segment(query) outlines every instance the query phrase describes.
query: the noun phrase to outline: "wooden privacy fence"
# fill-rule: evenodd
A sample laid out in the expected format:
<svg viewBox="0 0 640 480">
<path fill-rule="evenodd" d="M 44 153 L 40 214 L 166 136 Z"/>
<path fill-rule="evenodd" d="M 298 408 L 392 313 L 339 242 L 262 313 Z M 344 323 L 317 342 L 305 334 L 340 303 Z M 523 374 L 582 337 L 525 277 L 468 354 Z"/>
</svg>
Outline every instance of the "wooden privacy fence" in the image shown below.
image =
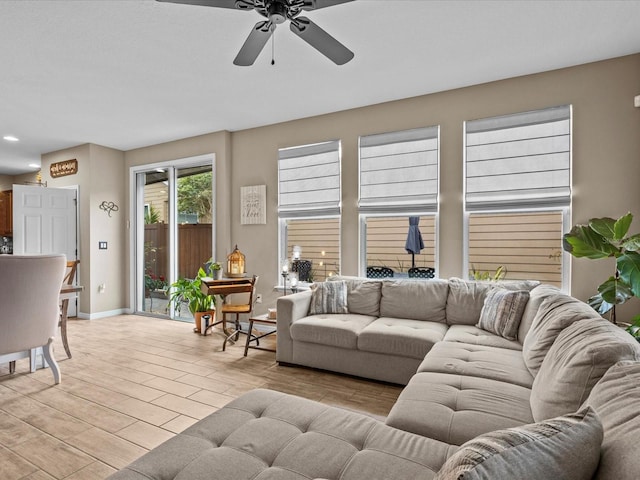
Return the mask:
<svg viewBox="0 0 640 480">
<path fill-rule="evenodd" d="M 506 279 L 511 280 L 533 279 L 560 287 L 562 283 L 562 243 L 563 225 L 561 212 L 541 212 L 529 213 L 519 212 L 512 213 L 471 214 L 469 220 L 469 263 L 476 271 L 494 273 L 499 266 L 504 266 L 507 270 Z"/>
<path fill-rule="evenodd" d="M 182 278 L 195 278 L 200 267 L 212 257 L 212 224 L 180 224 L 178 228 L 178 276 Z M 155 277 L 168 279 L 168 239 L 169 225 L 164 223 L 145 224 L 144 242 L 145 246 L 145 273 L 154 275 Z"/>
</svg>

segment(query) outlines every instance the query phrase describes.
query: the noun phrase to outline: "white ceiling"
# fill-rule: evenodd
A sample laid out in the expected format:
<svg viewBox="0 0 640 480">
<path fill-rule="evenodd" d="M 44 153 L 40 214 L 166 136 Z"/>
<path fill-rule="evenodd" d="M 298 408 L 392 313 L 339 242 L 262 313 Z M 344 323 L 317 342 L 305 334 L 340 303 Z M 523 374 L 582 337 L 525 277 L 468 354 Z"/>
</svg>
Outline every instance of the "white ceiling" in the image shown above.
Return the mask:
<svg viewBox="0 0 640 480">
<path fill-rule="evenodd" d="M 579 64 L 640 52 L 640 1 L 482 1 L 358 0 L 305 14 L 356 53 L 355 59 L 339 68 L 290 32 L 286 24 L 275 31 L 275 66 L 271 66 L 270 43 L 252 67 L 238 67 L 231 64 L 253 25 L 262 18 L 256 12 L 163 3 L 147 0 L 0 0 L 0 136 L 13 135 L 21 139 L 13 144 L 0 139 L 0 174 L 13 175 L 35 170 L 27 165 L 40 163 L 40 154 L 89 142 L 125 150 L 221 130 L 238 130 Z"/>
</svg>

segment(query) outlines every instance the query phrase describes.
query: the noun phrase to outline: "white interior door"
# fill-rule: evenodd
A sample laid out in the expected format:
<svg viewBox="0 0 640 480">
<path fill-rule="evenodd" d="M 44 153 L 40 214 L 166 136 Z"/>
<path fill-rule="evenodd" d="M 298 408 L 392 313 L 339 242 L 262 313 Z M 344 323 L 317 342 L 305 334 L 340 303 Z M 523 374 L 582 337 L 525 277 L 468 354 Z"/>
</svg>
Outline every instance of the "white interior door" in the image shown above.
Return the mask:
<svg viewBox="0 0 640 480">
<path fill-rule="evenodd" d="M 22 255 L 39 254 L 64 253 L 70 261 L 76 258 L 76 197 L 77 193 L 75 189 L 47 188 L 37 186 L 13 185 L 13 244 L 14 254 Z"/>
<path fill-rule="evenodd" d="M 77 258 L 77 189 L 50 188 L 35 186 L 13 185 L 13 254 L 18 255 L 30 255 L 64 253 L 69 261 Z M 76 316 L 76 302 L 72 301 L 69 304 L 69 316 Z"/>
</svg>

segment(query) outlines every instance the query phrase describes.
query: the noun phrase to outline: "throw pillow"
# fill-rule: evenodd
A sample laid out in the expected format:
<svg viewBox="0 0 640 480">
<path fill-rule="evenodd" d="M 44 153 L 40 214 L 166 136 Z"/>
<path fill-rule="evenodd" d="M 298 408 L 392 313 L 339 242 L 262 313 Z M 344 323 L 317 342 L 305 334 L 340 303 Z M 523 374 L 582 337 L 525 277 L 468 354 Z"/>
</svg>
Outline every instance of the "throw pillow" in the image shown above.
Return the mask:
<svg viewBox="0 0 640 480">
<path fill-rule="evenodd" d="M 486 295 L 479 322 L 476 326 L 482 329 L 496 334 L 510 340 L 516 340 L 521 319 L 530 295 L 528 291 L 522 290 L 513 291 L 500 288 L 494 288 Z"/>
<path fill-rule="evenodd" d="M 463 444 L 458 451 L 448 459 L 433 480 L 464 480 L 499 479 L 537 480 L 544 479 L 571 480 L 590 480 L 598 465 L 603 434 L 603 429 L 598 417 L 592 408 L 588 407 L 579 412 L 537 423 L 492 432 L 482 435 Z"/>
<path fill-rule="evenodd" d="M 344 314 L 348 313 L 347 302 L 347 290 L 345 281 L 320 282 L 312 285 L 312 293 L 309 315 L 326 314 Z"/>
</svg>

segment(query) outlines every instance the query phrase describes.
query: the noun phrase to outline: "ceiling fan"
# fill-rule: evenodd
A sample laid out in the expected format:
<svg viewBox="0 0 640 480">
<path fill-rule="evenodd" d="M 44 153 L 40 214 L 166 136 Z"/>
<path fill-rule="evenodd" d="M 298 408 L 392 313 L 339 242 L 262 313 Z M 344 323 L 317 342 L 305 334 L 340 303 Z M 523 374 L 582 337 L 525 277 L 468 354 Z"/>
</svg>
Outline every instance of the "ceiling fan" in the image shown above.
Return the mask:
<svg viewBox="0 0 640 480">
<path fill-rule="evenodd" d="M 320 27 L 305 16 L 300 16 L 300 12 L 315 10 L 349 2 L 354 0 L 156 0 L 163 2 L 245 10 L 254 10 L 267 19 L 259 22 L 255 25 L 236 57 L 233 63 L 240 66 L 249 66 L 253 64 L 278 25 L 290 20 L 290 30 L 339 66 L 349 62 L 355 54 Z"/>
</svg>

